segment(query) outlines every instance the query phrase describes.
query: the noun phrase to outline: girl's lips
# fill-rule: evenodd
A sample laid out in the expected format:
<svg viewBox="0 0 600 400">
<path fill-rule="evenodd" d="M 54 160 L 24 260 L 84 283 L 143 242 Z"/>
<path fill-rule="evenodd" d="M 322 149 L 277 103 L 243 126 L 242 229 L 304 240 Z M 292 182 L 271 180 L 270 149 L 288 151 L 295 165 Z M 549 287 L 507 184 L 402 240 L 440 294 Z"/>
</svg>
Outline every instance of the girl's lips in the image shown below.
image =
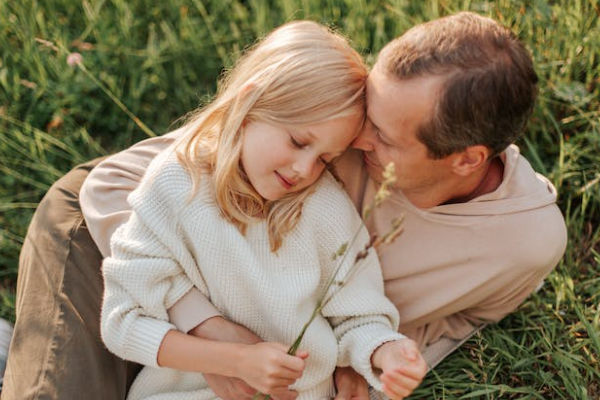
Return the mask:
<svg viewBox="0 0 600 400">
<path fill-rule="evenodd" d="M 285 178 L 276 171 L 275 170 L 275 174 L 279 181 L 282 185 L 285 188 L 289 190 L 290 189 L 295 185 L 295 182 L 289 180 Z"/>
</svg>

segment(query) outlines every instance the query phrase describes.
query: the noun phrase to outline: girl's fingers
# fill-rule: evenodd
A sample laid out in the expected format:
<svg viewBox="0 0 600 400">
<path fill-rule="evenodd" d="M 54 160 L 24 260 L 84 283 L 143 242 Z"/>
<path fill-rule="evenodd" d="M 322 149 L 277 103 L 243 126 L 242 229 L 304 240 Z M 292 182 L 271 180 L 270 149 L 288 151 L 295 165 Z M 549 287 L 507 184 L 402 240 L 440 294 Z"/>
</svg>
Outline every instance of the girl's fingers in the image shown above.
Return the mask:
<svg viewBox="0 0 600 400">
<path fill-rule="evenodd" d="M 414 362 L 418 360 L 421 354 L 415 342 L 409 339 L 404 339 L 403 346 L 399 349 L 404 358 L 410 362 Z"/>
<path fill-rule="evenodd" d="M 384 392 L 390 397 L 394 399 L 403 398 L 408 396 L 413 390 L 405 386 L 404 386 L 402 382 L 388 375 L 382 375 L 381 378 L 382 383 L 384 383 Z"/>
<path fill-rule="evenodd" d="M 410 390 L 414 390 L 419 385 L 421 381 L 397 372 L 393 372 L 389 373 L 385 373 L 381 375 L 384 376 L 397 384 L 402 386 Z"/>
<path fill-rule="evenodd" d="M 284 353 L 287 353 L 289 346 L 287 346 L 281 343 L 275 342 L 265 342 L 265 344 L 279 350 L 280 351 Z"/>
<path fill-rule="evenodd" d="M 290 370 L 301 374 L 304 368 L 305 364 L 304 360 L 302 358 L 295 356 L 291 356 L 286 354 L 282 359 L 281 361 L 281 365 L 285 368 L 289 369 Z"/>
<path fill-rule="evenodd" d="M 301 355 L 292 356 L 287 354 L 289 347 L 280 343 L 274 342 L 269 342 L 268 345 L 278 350 L 282 353 L 280 357 L 277 358 L 277 362 L 283 367 L 287 369 L 301 374 L 304 368 L 305 364 L 304 359 L 308 357 L 308 352 L 302 350 L 298 351 Z"/>
<path fill-rule="evenodd" d="M 400 365 L 395 368 L 390 372 L 397 372 L 420 382 L 423 378 L 427 370 L 426 364 L 421 362 L 417 363 L 406 364 Z"/>
<path fill-rule="evenodd" d="M 293 381 L 292 382 L 292 383 L 296 380 L 301 377 L 301 373 L 297 371 L 292 370 L 285 368 L 281 368 L 278 372 L 276 377 L 273 379 L 279 379 L 288 381 L 289 380 Z"/>
<path fill-rule="evenodd" d="M 298 357 L 302 359 L 304 359 L 308 358 L 309 354 L 307 351 L 303 350 L 298 350 L 296 353 L 296 357 Z"/>
</svg>

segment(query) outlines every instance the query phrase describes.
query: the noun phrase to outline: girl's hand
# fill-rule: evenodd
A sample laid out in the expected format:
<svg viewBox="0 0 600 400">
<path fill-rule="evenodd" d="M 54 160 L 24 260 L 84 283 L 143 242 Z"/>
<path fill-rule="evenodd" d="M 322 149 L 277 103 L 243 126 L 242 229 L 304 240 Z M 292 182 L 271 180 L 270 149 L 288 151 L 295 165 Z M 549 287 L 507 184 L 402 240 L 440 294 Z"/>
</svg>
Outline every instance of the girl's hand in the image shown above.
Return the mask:
<svg viewBox="0 0 600 400">
<path fill-rule="evenodd" d="M 383 371 L 380 377 L 383 384 L 383 390 L 385 394 L 393 400 L 402 400 L 411 394 L 414 389 L 420 384 L 427 371 L 427 366 L 415 342 L 406 338 L 400 340 L 386 343 L 379 347 L 373 354 L 372 359 L 372 363 L 374 367 L 379 368 Z"/>
<path fill-rule="evenodd" d="M 308 353 L 304 351 L 298 351 L 296 356 L 287 355 L 288 347 L 280 343 L 266 342 L 262 342 L 252 345 L 244 346 L 240 354 L 240 359 L 233 361 L 237 363 L 237 372 L 236 376 L 242 379 L 254 388 L 264 394 L 276 395 L 283 391 L 287 392 L 287 387 L 295 382 L 301 376 L 305 366 L 305 360 L 308 356 Z"/>
</svg>

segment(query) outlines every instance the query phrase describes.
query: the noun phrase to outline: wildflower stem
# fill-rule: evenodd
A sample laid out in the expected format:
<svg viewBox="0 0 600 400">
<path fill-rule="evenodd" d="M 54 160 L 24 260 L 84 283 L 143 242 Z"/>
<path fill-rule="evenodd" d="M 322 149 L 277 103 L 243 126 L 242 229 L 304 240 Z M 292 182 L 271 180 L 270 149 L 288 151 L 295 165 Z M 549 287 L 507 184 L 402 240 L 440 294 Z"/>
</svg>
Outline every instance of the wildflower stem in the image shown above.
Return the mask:
<svg viewBox="0 0 600 400">
<path fill-rule="evenodd" d="M 365 209 L 360 225 L 356 230 L 350 242 L 342 244 L 338 250 L 334 253 L 333 260 L 339 259 L 335 269 L 326 283 L 324 288 L 318 299 L 314 309 L 310 317 L 303 327 L 293 343 L 286 353 L 290 355 L 295 355 L 301 344 L 303 338 L 310 325 L 328 303 L 351 279 L 359 270 L 368 254 L 369 250 L 382 244 L 389 244 L 401 233 L 402 218 L 398 218 L 393 220 L 390 231 L 380 238 L 375 235 L 365 245 L 363 249 L 357 253 L 352 265 L 341 280 L 338 277 L 341 269 L 344 265 L 349 252 L 347 250 L 354 247 L 355 242 L 358 238 L 360 233 L 365 226 L 365 222 L 373 209 L 379 207 L 390 194 L 389 187 L 395 180 L 394 165 L 390 163 L 386 168 L 383 175 L 384 179 L 377 193 L 373 203 L 368 205 Z M 272 397 L 258 392 L 252 398 L 252 400 L 268 400 Z M 333 284 L 335 287 L 331 290 Z"/>
<path fill-rule="evenodd" d="M 141 129 L 144 133 L 150 137 L 154 137 L 158 135 L 151 129 L 132 112 L 111 90 L 88 70 L 80 59 L 72 62 L 95 84 Z M 41 44 L 52 49 L 57 53 L 62 52 L 68 55 L 72 54 L 61 43 L 57 46 L 52 42 L 39 38 L 35 38 L 36 41 Z"/>
<path fill-rule="evenodd" d="M 158 136 L 154 132 L 137 117 L 131 110 L 98 79 L 82 64 L 84 63 L 78 63 L 77 65 L 79 69 L 99 87 L 119 108 L 133 120 L 136 125 L 150 137 Z"/>
</svg>

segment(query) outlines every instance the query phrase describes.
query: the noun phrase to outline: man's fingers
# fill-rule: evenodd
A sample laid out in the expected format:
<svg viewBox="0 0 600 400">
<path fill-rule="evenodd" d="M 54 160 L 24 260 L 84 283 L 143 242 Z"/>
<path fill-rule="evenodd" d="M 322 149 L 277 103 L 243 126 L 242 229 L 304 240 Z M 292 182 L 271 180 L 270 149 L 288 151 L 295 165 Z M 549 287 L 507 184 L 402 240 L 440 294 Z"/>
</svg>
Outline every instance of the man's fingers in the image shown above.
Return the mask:
<svg viewBox="0 0 600 400">
<path fill-rule="evenodd" d="M 361 381 L 343 384 L 344 385 L 338 385 L 338 391 L 336 396 L 334 400 L 369 400 L 369 396 L 367 384 L 361 380 Z"/>
<path fill-rule="evenodd" d="M 352 390 L 351 385 L 345 385 L 343 386 L 338 388 L 338 391 L 336 396 L 334 400 L 351 400 L 352 396 Z"/>
<path fill-rule="evenodd" d="M 287 389 L 283 389 L 274 391 L 269 395 L 271 396 L 273 400 L 294 400 L 297 398 L 298 394 L 296 391 L 292 391 Z"/>
<path fill-rule="evenodd" d="M 298 378 L 289 378 L 277 377 L 279 378 L 275 378 L 270 382 L 270 386 L 278 388 L 286 388 L 294 383 L 297 379 Z"/>
<path fill-rule="evenodd" d="M 366 385 L 361 384 L 357 385 L 356 390 L 352 398 L 350 399 L 355 400 L 369 400 L 370 397 L 367 385 Z"/>
<path fill-rule="evenodd" d="M 256 392 L 256 390 L 248 385 L 242 380 L 237 378 L 232 378 L 209 374 L 203 374 L 208 384 L 218 397 L 224 400 L 250 400 Z"/>
</svg>

